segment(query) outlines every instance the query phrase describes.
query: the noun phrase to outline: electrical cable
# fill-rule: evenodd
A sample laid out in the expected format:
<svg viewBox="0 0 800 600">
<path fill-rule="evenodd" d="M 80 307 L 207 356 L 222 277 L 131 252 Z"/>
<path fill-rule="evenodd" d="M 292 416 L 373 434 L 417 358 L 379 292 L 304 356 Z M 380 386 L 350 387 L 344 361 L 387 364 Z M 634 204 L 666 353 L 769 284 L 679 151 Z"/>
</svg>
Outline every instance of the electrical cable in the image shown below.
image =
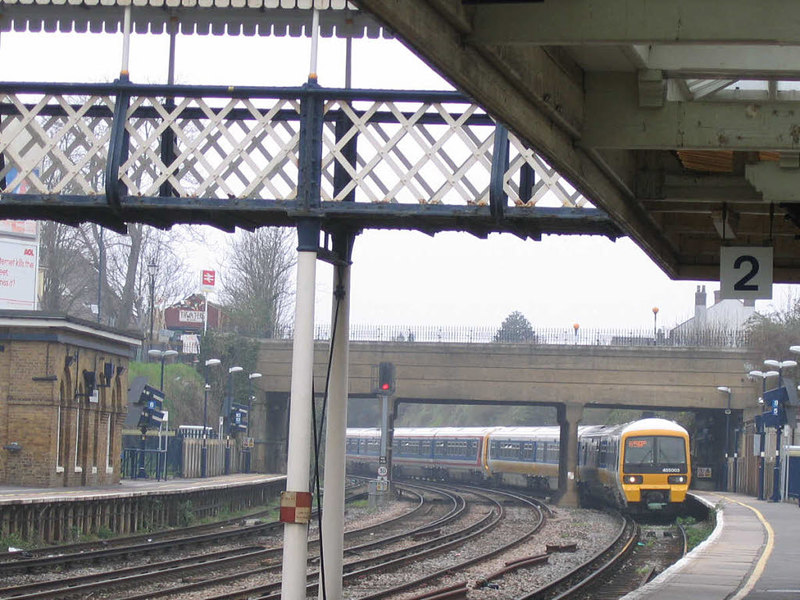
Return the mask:
<svg viewBox="0 0 800 600">
<path fill-rule="evenodd" d="M 341 301 L 344 296 L 344 290 L 340 283 L 336 289 L 334 295 L 336 299 L 329 354 L 327 366 L 321 418 L 318 426 L 317 421 L 313 375 L 312 379 L 312 416 L 314 443 L 314 478 L 313 487 L 317 501 L 317 514 L 319 537 L 320 559 L 320 577 L 323 600 L 326 600 L 325 571 L 325 566 L 323 546 L 322 511 L 322 501 L 320 484 L 319 467 L 320 443 L 322 435 L 322 428 L 325 422 L 333 355 L 335 344 L 337 327 Z M 341 265 L 337 266 L 339 272 L 338 281 L 342 281 Z"/>
</svg>

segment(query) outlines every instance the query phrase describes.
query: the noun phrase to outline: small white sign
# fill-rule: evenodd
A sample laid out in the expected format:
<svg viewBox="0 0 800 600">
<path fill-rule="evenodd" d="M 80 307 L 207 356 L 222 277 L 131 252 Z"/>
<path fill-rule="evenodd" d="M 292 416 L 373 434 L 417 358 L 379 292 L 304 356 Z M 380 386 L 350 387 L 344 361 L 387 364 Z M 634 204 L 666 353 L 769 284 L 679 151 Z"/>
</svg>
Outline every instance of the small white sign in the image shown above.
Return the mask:
<svg viewBox="0 0 800 600">
<path fill-rule="evenodd" d="M 738 299 L 743 300 L 772 299 L 773 271 L 773 247 L 752 246 L 750 247 L 721 247 L 720 254 L 720 271 L 721 299 Z"/>
<path fill-rule="evenodd" d="M 386 466 L 380 465 L 377 470 L 377 474 L 382 477 L 384 477 L 388 474 L 388 470 Z"/>
</svg>

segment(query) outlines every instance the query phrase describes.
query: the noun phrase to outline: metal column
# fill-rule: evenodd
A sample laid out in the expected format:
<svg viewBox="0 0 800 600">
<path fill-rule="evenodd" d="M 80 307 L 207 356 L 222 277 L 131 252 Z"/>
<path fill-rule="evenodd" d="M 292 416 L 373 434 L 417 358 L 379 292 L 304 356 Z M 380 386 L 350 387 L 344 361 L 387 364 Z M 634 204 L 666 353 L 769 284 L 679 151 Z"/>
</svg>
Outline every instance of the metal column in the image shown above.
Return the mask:
<svg viewBox="0 0 800 600">
<path fill-rule="evenodd" d="M 290 405 L 288 456 L 286 491 L 309 493 L 309 482 L 312 415 L 312 391 L 314 340 L 313 336 L 316 266 L 317 252 L 319 245 L 319 224 L 311 221 L 301 221 L 298 225 L 298 241 L 297 282 Z M 284 523 L 284 545 L 282 569 L 282 586 L 281 597 L 285 600 L 306 600 L 306 568 L 308 548 L 307 523 L 288 523 Z"/>
<path fill-rule="evenodd" d="M 335 265 L 333 288 L 334 286 L 333 319 L 335 329 L 327 412 L 324 475 L 324 494 L 322 502 L 322 543 L 325 565 L 324 580 L 320 580 L 319 597 L 328 600 L 342 600 L 344 514 L 345 496 L 345 470 L 349 353 L 350 265 Z"/>
</svg>

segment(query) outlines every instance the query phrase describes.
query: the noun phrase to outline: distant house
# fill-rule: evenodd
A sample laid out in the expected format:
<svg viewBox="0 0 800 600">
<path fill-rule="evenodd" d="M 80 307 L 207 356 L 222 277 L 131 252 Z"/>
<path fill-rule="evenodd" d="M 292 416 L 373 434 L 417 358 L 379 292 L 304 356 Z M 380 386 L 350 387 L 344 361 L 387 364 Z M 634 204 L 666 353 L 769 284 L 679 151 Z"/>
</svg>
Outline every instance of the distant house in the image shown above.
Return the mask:
<svg viewBox="0 0 800 600">
<path fill-rule="evenodd" d="M 723 332 L 736 332 L 744 330 L 746 322 L 755 314 L 755 300 L 721 299 L 719 290 L 714 291 L 714 302 L 711 306 L 707 306 L 707 298 L 705 285 L 698 285 L 695 294 L 695 307 L 694 316 L 671 330 L 671 336 L 678 336 L 689 335 L 704 331 Z"/>
<path fill-rule="evenodd" d="M 203 333 L 204 329 L 213 330 L 219 330 L 224 322 L 224 314 L 220 306 L 212 302 L 208 303 L 206 318 L 206 297 L 202 294 L 198 293 L 190 296 L 164 310 L 164 324 L 166 329 L 172 332 L 171 339 L 184 341 L 184 353 L 195 353 L 187 346 L 196 343 L 196 338 L 191 338 Z"/>
</svg>

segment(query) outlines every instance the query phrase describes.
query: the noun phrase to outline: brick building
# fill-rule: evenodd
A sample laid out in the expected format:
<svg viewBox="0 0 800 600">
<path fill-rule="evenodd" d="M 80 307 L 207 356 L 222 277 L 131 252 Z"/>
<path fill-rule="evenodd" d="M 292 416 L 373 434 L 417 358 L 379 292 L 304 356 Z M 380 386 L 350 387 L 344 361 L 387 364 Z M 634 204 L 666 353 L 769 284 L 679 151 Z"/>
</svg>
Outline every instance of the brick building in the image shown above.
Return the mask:
<svg viewBox="0 0 800 600">
<path fill-rule="evenodd" d="M 68 316 L 24 311 L 0 311 L 0 483 L 38 487 L 86 486 L 119 483 L 123 423 L 127 412 L 127 372 L 129 360 L 140 341 L 135 335 Z"/>
</svg>

